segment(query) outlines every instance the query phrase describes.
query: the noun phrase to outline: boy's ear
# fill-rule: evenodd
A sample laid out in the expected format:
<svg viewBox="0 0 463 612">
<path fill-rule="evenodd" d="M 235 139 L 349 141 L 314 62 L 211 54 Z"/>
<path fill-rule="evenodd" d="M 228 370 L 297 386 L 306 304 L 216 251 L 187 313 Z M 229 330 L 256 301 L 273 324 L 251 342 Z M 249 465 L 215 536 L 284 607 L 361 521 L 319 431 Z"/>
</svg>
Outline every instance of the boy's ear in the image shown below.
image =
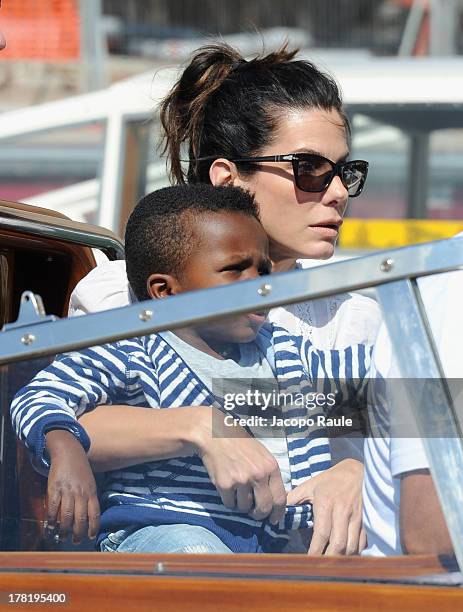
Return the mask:
<svg viewBox="0 0 463 612">
<path fill-rule="evenodd" d="M 147 291 L 151 298 L 158 299 L 164 298 L 173 295 L 175 295 L 180 292 L 180 287 L 178 281 L 173 275 L 154 273 L 148 277 L 146 287 L 147 287 Z"/>
<path fill-rule="evenodd" d="M 214 161 L 210 167 L 209 174 L 211 184 L 215 186 L 222 186 L 233 185 L 238 175 L 236 164 L 224 158 L 221 158 Z"/>
</svg>

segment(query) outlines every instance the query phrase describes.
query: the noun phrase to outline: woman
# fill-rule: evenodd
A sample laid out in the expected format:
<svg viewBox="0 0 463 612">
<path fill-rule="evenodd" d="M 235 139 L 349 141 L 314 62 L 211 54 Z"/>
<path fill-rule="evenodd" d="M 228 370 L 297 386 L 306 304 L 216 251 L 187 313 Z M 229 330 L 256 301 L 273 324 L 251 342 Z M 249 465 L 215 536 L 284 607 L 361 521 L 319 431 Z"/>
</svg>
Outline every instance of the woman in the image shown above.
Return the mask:
<svg viewBox="0 0 463 612">
<path fill-rule="evenodd" d="M 223 44 L 202 48 L 196 53 L 163 103 L 160 111 L 171 178 L 174 182 L 210 182 L 215 185 L 237 185 L 254 193 L 259 204 L 262 224 L 269 237 L 274 273 L 305 266 L 307 259 L 326 259 L 332 256 L 349 197 L 359 196 L 365 182 L 368 164 L 362 161 L 348 162 L 349 125 L 336 83 L 309 62 L 293 59 L 296 53 L 283 48 L 266 56 L 247 61 L 234 49 Z M 365 540 L 361 527 L 361 489 L 363 470 L 361 462 L 347 457 L 322 474 L 293 489 L 288 496 L 288 503 L 313 502 L 314 531 L 309 550 L 310 554 L 353 554 L 364 548 Z M 301 333 L 321 348 L 342 348 L 350 344 L 374 341 L 380 317 L 376 302 L 362 296 L 346 294 L 332 298 L 274 309 L 270 314 L 271 320 L 296 333 Z M 128 285 L 121 261 L 99 267 L 78 285 L 71 301 L 71 313 L 76 314 L 120 306 L 130 301 Z M 183 170 L 181 148 L 188 146 L 188 165 Z"/>
</svg>

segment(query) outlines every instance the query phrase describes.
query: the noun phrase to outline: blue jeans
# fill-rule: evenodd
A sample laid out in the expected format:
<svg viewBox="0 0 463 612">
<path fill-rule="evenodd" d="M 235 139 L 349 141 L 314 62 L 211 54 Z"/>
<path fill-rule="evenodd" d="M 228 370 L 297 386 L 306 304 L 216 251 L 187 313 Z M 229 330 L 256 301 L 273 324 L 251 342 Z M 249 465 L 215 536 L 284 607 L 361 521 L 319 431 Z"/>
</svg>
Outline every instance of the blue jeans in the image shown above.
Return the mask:
<svg viewBox="0 0 463 612">
<path fill-rule="evenodd" d="M 157 526 L 149 526 L 134 530 L 122 530 L 109 534 L 100 544 L 101 551 L 106 552 L 153 553 L 219 553 L 233 553 L 217 536 L 203 527 L 185 524 L 169 524 Z"/>
</svg>

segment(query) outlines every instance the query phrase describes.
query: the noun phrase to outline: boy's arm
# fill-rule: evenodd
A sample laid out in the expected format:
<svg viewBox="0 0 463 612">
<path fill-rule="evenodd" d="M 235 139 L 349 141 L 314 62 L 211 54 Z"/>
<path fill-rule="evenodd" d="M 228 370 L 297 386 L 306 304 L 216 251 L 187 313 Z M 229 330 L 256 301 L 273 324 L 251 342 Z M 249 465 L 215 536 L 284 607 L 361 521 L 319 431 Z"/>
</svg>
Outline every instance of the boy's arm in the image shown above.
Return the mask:
<svg viewBox="0 0 463 612">
<path fill-rule="evenodd" d="M 53 535 L 59 525 L 58 533 L 60 538 L 65 539 L 71 531 L 73 538 L 73 543 L 78 544 L 85 535 L 92 539 L 96 537 L 99 529 L 99 522 L 100 510 L 95 480 L 85 451 L 81 444 L 71 432 L 63 430 L 51 430 L 46 435 L 46 447 L 50 460 L 51 465 L 48 476 L 47 491 L 47 529 L 49 535 Z"/>
<path fill-rule="evenodd" d="M 50 430 L 69 430 L 87 452 L 90 445 L 90 441 L 84 429 L 78 422 L 76 416 L 102 403 L 111 403 L 118 397 L 124 401 L 126 363 L 124 354 L 114 345 L 106 345 L 60 356 L 47 368 L 36 375 L 31 382 L 18 392 L 13 401 L 10 410 L 13 426 L 17 434 L 29 450 L 34 467 L 43 474 L 47 474 L 50 466 L 45 437 Z"/>
<path fill-rule="evenodd" d="M 126 364 L 125 354 L 112 345 L 108 345 L 59 356 L 48 368 L 37 374 L 31 382 L 16 395 L 11 407 L 12 421 L 18 435 L 29 449 L 34 467 L 43 474 L 48 475 L 47 492 L 47 520 L 48 532 L 51 536 L 59 524 L 59 538 L 65 538 L 72 530 L 74 543 L 78 543 L 87 532 L 90 538 L 95 537 L 99 527 L 99 507 L 95 480 L 86 453 L 91 443 L 83 427 L 77 422 L 76 415 L 103 402 L 110 402 L 118 396 L 124 400 Z"/>
</svg>

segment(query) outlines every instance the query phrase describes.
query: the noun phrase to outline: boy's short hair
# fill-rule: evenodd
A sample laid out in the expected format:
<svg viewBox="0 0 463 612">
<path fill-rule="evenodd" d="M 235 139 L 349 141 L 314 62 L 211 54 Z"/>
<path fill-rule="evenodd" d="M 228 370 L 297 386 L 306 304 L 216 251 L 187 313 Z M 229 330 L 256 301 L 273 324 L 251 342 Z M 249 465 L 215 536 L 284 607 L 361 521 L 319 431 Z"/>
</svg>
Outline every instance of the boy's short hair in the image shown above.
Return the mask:
<svg viewBox="0 0 463 612">
<path fill-rule="evenodd" d="M 139 300 L 149 299 L 146 284 L 147 279 L 152 273 L 173 274 L 180 273 L 198 241 L 194 228 L 193 218 L 206 214 L 224 212 L 241 213 L 259 220 L 258 208 L 253 195 L 237 187 L 218 187 L 207 184 L 188 184 L 168 187 L 155 191 L 142 198 L 133 211 L 127 223 L 125 234 L 125 244 L 127 273 L 131 288 Z"/>
</svg>

